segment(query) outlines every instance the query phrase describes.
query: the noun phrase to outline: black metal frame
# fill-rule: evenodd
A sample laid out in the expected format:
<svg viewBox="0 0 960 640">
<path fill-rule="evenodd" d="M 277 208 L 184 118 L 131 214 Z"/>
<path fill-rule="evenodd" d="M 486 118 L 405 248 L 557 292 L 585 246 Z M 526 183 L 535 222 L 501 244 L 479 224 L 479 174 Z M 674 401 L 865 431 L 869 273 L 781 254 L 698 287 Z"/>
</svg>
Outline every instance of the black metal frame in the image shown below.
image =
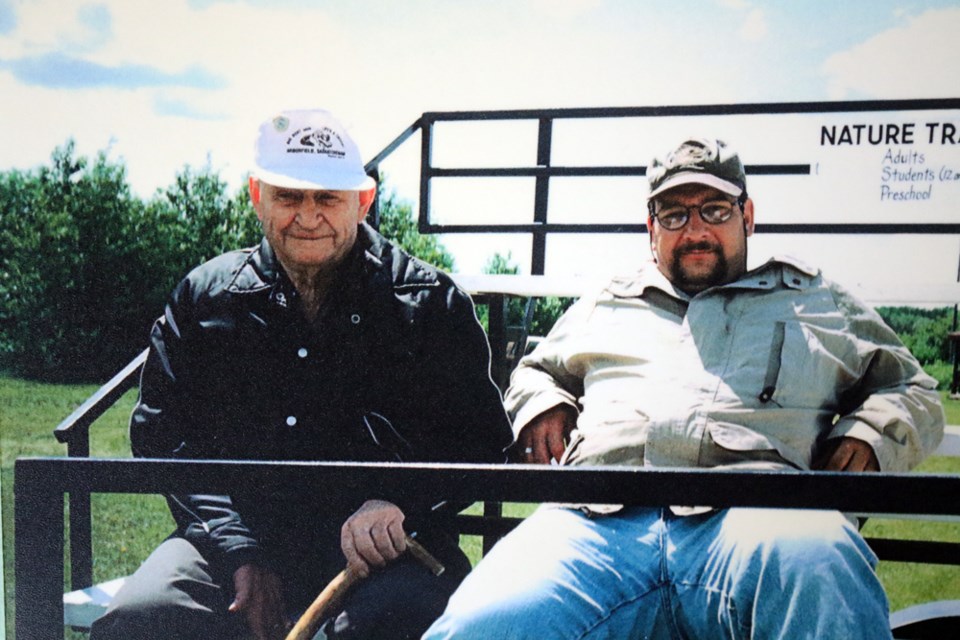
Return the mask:
<svg viewBox="0 0 960 640">
<path fill-rule="evenodd" d="M 929 99 L 832 102 L 761 103 L 720 105 L 600 108 L 540 109 L 490 111 L 426 112 L 367 166 L 375 174 L 381 161 L 419 129 L 421 133 L 421 164 L 418 226 L 421 233 L 527 233 L 533 236 L 531 274 L 544 274 L 547 234 L 554 233 L 646 233 L 646 224 L 554 224 L 547 220 L 549 178 L 577 176 L 644 176 L 647 170 L 645 166 L 595 166 L 577 167 L 551 166 L 553 123 L 558 120 L 714 115 L 831 113 L 952 109 L 960 108 L 960 99 Z M 537 166 L 528 167 L 488 168 L 436 168 L 431 161 L 436 122 L 500 121 L 506 120 L 534 120 L 538 121 Z M 451 177 L 535 177 L 533 222 L 521 224 L 437 224 L 430 221 L 431 180 Z M 756 226 L 759 233 L 785 234 L 960 234 L 960 223 L 829 224 L 760 224 Z M 803 164 L 746 165 L 746 173 L 753 175 L 809 175 L 811 166 Z"/>
<path fill-rule="evenodd" d="M 56 638 L 62 633 L 63 607 L 61 592 L 63 581 L 64 494 L 125 493 L 229 492 L 242 485 L 338 486 L 361 497 L 364 487 L 377 486 L 386 500 L 397 500 L 434 491 L 439 499 L 462 501 L 497 500 L 520 502 L 570 501 L 591 503 L 608 502 L 647 506 L 678 504 L 709 504 L 720 508 L 737 506 L 832 509 L 889 513 L 960 514 L 960 505 L 948 499 L 924 501 L 917 496 L 960 496 L 960 476 L 927 474 L 740 471 L 546 467 L 535 465 L 400 464 L 259 462 L 53 458 L 18 459 L 15 466 L 15 490 L 17 638 Z M 947 556 L 942 561 L 960 565 L 960 544 L 932 543 Z M 466 529 L 485 534 L 490 533 L 482 518 L 464 519 Z M 509 528 L 511 522 L 500 522 L 497 529 Z"/>
</svg>

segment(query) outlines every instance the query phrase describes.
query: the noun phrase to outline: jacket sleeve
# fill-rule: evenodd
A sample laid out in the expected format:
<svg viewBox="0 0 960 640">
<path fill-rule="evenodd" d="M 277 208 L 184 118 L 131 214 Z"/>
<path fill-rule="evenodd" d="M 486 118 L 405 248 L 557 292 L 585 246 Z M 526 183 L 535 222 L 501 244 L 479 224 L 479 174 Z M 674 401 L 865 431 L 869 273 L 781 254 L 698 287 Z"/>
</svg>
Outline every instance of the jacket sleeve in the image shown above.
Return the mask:
<svg viewBox="0 0 960 640">
<path fill-rule="evenodd" d="M 139 396 L 131 417 L 130 432 L 132 451 L 136 458 L 220 458 L 204 439 L 202 427 L 195 419 L 197 413 L 192 406 L 190 388 L 197 365 L 193 358 L 194 348 L 195 299 L 188 279 L 183 281 L 174 291 L 162 317 L 153 325 L 150 338 L 150 350 L 142 372 Z M 259 545 L 252 532 L 244 525 L 229 496 L 198 494 L 166 497 L 180 533 L 206 553 L 221 554 L 231 571 L 246 563 L 259 560 Z"/>
<path fill-rule="evenodd" d="M 573 346 L 584 333 L 589 317 L 596 305 L 596 297 L 585 296 L 573 304 L 557 321 L 547 336 L 532 353 L 523 358 L 512 375 L 510 386 L 506 392 L 505 405 L 512 419 L 515 438 L 538 415 L 558 405 L 567 405 L 580 412 L 579 400 L 583 393 L 583 380 L 584 374 L 570 358 Z"/>
<path fill-rule="evenodd" d="M 831 285 L 835 301 L 846 318 L 849 330 L 856 338 L 861 370 L 860 381 L 841 398 L 842 413 L 828 437 L 835 438 L 847 436 L 862 440 L 871 445 L 883 471 L 905 471 L 915 466 L 935 449 L 942 440 L 945 418 L 935 380 L 926 374 L 919 363 L 877 313 L 836 285 Z"/>
<path fill-rule="evenodd" d="M 426 456 L 435 460 L 449 462 L 501 463 L 506 461 L 505 451 L 512 441 L 509 424 L 500 393 L 490 375 L 490 350 L 486 335 L 476 316 L 472 298 L 451 282 L 442 280 L 442 310 L 425 319 L 425 341 L 421 351 L 420 388 L 423 405 L 433 415 L 424 417 L 438 426 L 429 443 L 425 443 Z"/>
<path fill-rule="evenodd" d="M 410 385 L 409 400 L 401 403 L 407 406 L 409 420 L 404 434 L 411 443 L 412 460 L 427 462 L 474 463 L 503 463 L 507 461 L 506 451 L 512 442 L 511 430 L 499 390 L 493 382 L 490 373 L 490 350 L 486 335 L 477 319 L 472 299 L 442 275 L 439 286 L 431 291 L 429 304 L 424 304 L 412 320 L 411 326 L 416 325 L 418 347 L 414 350 L 413 369 L 406 373 Z M 397 503 L 406 516 L 405 526 L 412 531 L 439 529 L 453 531 L 452 516 L 470 504 L 447 501 L 441 491 L 407 493 Z"/>
</svg>

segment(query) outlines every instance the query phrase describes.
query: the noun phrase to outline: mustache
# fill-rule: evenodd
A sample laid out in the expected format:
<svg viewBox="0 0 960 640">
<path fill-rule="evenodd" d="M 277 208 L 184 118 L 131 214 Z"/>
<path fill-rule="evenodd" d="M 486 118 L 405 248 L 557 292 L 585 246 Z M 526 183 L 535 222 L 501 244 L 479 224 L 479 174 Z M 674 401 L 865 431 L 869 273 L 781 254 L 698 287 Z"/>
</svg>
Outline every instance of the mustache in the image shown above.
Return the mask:
<svg viewBox="0 0 960 640">
<path fill-rule="evenodd" d="M 719 253 L 720 249 L 719 245 L 706 241 L 696 242 L 690 243 L 676 249 L 676 254 L 681 255 L 697 251 L 711 251 L 715 253 Z"/>
</svg>

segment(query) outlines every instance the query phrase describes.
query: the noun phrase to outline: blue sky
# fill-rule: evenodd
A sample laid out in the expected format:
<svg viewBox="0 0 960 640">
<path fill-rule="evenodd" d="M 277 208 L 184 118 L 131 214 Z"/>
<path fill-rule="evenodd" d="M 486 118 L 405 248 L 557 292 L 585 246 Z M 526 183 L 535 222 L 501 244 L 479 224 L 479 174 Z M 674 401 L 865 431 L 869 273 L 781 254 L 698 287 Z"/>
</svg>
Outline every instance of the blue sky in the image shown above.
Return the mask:
<svg viewBox="0 0 960 640">
<path fill-rule="evenodd" d="M 960 2 L 935 0 L 804 1 L 706 0 L 579 0 L 409 1 L 123 0 L 92 1 L 60 0 L 0 1 L 0 170 L 30 168 L 47 162 L 53 149 L 72 137 L 84 155 L 106 150 L 111 158 L 124 160 L 133 189 L 144 197 L 171 183 L 177 169 L 208 163 L 233 185 L 239 185 L 252 160 L 251 142 L 257 123 L 280 107 L 314 105 L 330 108 L 347 123 L 365 156 L 370 158 L 425 111 L 517 108 L 960 97 Z M 407 167 L 387 167 L 406 197 Z"/>
</svg>

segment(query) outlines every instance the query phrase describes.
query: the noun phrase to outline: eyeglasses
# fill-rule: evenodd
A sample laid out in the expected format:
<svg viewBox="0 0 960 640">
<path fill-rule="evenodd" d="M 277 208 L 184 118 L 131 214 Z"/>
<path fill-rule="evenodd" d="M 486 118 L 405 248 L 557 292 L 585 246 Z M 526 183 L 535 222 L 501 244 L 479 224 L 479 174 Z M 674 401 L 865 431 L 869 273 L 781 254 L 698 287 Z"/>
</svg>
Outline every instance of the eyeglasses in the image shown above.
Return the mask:
<svg viewBox="0 0 960 640">
<path fill-rule="evenodd" d="M 693 210 L 698 210 L 701 220 L 712 225 L 719 225 L 730 219 L 737 203 L 725 200 L 718 200 L 688 207 L 679 205 L 666 207 L 654 216 L 662 227 L 668 230 L 678 230 L 684 227 L 689 220 Z"/>
</svg>

